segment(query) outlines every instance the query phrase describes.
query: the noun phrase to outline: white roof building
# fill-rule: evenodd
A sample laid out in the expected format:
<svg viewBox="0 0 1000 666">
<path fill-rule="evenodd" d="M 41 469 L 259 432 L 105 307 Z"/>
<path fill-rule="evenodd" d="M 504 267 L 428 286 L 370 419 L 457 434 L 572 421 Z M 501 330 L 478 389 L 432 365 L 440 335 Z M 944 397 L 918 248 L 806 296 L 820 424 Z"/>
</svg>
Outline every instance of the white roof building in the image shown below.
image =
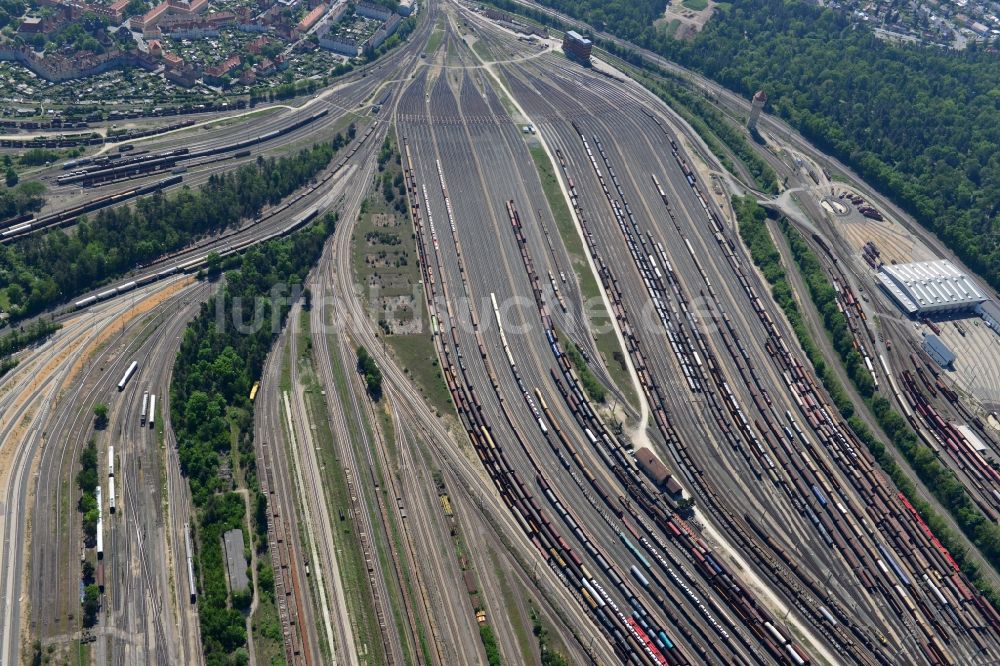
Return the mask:
<svg viewBox="0 0 1000 666">
<path fill-rule="evenodd" d="M 974 282 L 946 259 L 905 264 L 884 265 L 877 275 L 883 287 L 908 315 L 925 315 L 971 311 L 980 303 L 986 300 L 986 296 Z"/>
</svg>

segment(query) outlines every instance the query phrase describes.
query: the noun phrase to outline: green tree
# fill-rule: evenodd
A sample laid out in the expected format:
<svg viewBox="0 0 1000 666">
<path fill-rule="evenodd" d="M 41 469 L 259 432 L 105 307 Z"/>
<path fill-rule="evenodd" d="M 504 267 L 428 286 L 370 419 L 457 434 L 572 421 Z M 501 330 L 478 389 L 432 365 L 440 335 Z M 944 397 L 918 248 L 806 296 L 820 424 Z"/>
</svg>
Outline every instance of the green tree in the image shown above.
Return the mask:
<svg viewBox="0 0 1000 666">
<path fill-rule="evenodd" d="M 685 519 L 689 519 L 694 516 L 695 500 L 687 497 L 677 501 L 677 511 L 680 516 Z"/>
<path fill-rule="evenodd" d="M 208 254 L 206 259 L 208 275 L 212 277 L 216 276 L 222 271 L 222 262 L 221 255 L 217 252 L 213 251 Z"/>
<path fill-rule="evenodd" d="M 85 587 L 83 604 L 84 618 L 84 625 L 91 628 L 96 622 L 97 614 L 100 609 L 100 599 L 101 595 L 99 587 L 95 584 L 90 584 Z"/>
<path fill-rule="evenodd" d="M 95 405 L 93 409 L 94 417 L 94 425 L 95 429 L 102 430 L 108 425 L 108 407 L 105 403 L 100 403 Z"/>
<path fill-rule="evenodd" d="M 23 287 L 18 284 L 13 284 L 8 287 L 6 291 L 8 299 L 12 306 L 18 306 L 23 304 L 25 300 L 25 293 Z"/>
<path fill-rule="evenodd" d="M 382 374 L 374 359 L 373 359 L 362 345 L 357 348 L 357 357 L 358 361 L 357 368 L 358 372 L 363 376 L 366 386 L 367 391 L 374 401 L 380 400 L 382 393 Z"/>
<path fill-rule="evenodd" d="M 18 175 L 12 167 L 8 167 L 5 174 L 5 180 L 7 187 L 13 187 L 18 184 L 19 179 Z"/>
<path fill-rule="evenodd" d="M 100 513 L 96 507 L 90 509 L 84 513 L 82 524 L 84 533 L 89 543 L 93 543 L 96 538 L 97 532 L 97 525 L 100 517 Z"/>
<path fill-rule="evenodd" d="M 85 497 L 94 493 L 98 482 L 97 477 L 97 455 L 96 444 L 94 440 L 90 439 L 85 446 L 80 455 L 80 465 L 81 469 L 77 477 L 77 481 L 78 485 Z"/>
</svg>

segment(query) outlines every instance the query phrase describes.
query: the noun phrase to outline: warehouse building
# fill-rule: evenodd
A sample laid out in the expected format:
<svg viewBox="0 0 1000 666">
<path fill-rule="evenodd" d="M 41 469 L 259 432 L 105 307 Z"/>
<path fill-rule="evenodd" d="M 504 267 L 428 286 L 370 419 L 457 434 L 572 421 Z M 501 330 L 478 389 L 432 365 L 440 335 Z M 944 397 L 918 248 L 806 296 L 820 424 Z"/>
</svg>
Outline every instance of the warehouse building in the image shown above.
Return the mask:
<svg viewBox="0 0 1000 666">
<path fill-rule="evenodd" d="M 223 538 L 227 568 L 230 584 L 230 590 L 234 593 L 241 592 L 249 588 L 249 580 L 246 573 L 247 566 L 244 554 L 244 536 L 242 530 L 238 528 L 224 532 Z"/>
<path fill-rule="evenodd" d="M 985 322 L 995 333 L 1000 334 L 1000 306 L 995 302 L 991 300 L 986 300 L 977 307 L 976 311 Z"/>
<path fill-rule="evenodd" d="M 922 345 L 925 352 L 939 365 L 945 369 L 952 369 L 956 356 L 936 335 L 929 334 L 924 337 Z"/>
<path fill-rule="evenodd" d="M 987 298 L 971 279 L 946 260 L 938 260 L 905 264 L 883 265 L 877 276 L 883 288 L 907 314 L 917 316 L 970 313 Z"/>
<path fill-rule="evenodd" d="M 639 466 L 647 476 L 657 487 L 666 492 L 675 499 L 679 499 L 683 496 L 682 488 L 659 459 L 649 448 L 641 447 L 635 451 L 635 458 Z"/>
<path fill-rule="evenodd" d="M 592 41 L 586 38 L 571 29 L 564 34 L 563 49 L 568 56 L 583 62 L 589 62 L 592 50 Z"/>
</svg>

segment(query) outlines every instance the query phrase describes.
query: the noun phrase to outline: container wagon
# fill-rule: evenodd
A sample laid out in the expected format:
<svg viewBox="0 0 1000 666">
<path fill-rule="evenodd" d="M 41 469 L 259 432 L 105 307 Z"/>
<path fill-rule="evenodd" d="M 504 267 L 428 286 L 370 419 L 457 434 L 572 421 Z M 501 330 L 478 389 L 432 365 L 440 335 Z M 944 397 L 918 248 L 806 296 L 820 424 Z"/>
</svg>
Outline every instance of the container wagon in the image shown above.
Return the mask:
<svg viewBox="0 0 1000 666">
<path fill-rule="evenodd" d="M 138 365 L 137 361 L 133 361 L 129 366 L 123 375 L 117 386 L 117 390 L 120 392 L 124 390 L 125 387 L 128 383 L 134 374 L 137 369 Z"/>
<path fill-rule="evenodd" d="M 193 553 L 190 527 L 190 523 L 185 523 L 184 526 L 188 576 L 189 594 L 189 599 L 191 604 L 196 603 L 196 596 L 195 579 L 193 565 Z"/>
<path fill-rule="evenodd" d="M 151 429 L 155 428 L 155 420 L 156 398 L 155 394 L 151 394 L 150 397 L 149 403 L 148 422 Z"/>
<path fill-rule="evenodd" d="M 102 496 L 101 487 L 99 484 L 95 489 L 98 511 L 98 517 L 96 531 L 96 546 L 98 560 L 103 559 L 103 525 Z"/>
</svg>

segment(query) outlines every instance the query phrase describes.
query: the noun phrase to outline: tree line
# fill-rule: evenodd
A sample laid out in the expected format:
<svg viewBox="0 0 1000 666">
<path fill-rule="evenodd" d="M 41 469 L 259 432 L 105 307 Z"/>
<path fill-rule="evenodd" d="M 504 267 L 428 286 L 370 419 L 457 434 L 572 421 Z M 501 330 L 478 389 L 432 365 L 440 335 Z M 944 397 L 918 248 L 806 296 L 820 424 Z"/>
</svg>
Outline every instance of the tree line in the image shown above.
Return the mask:
<svg viewBox="0 0 1000 666">
<path fill-rule="evenodd" d="M 358 346 L 356 351 L 357 359 L 357 371 L 365 381 L 366 389 L 373 400 L 380 400 L 382 393 L 382 373 L 375 360 L 363 346 Z"/>
<path fill-rule="evenodd" d="M 40 210 L 44 202 L 42 197 L 46 188 L 40 181 L 28 181 L 12 187 L 0 187 L 0 219 L 6 219 L 18 216 L 23 214 Z M 11 164 L 6 166 L 7 170 L 11 168 Z"/>
<path fill-rule="evenodd" d="M 805 240 L 787 221 L 783 220 L 781 226 L 788 240 L 792 256 L 806 284 L 813 302 L 821 317 L 834 349 L 839 355 L 848 375 L 860 394 L 867 399 L 875 396 L 875 386 L 871 375 L 863 361 L 863 357 L 854 346 L 854 339 L 845 314 L 838 308 L 837 293 L 817 257 Z"/>
<path fill-rule="evenodd" d="M 80 454 L 80 469 L 77 474 L 76 481 L 81 494 L 78 504 L 78 510 L 82 515 L 82 524 L 84 532 L 84 539 L 87 544 L 95 544 L 97 525 L 100 509 L 97 502 L 96 489 L 99 483 L 96 441 L 90 437 Z M 84 585 L 84 592 L 82 601 L 84 626 L 89 627 L 95 625 L 100 607 L 100 589 L 94 578 L 94 565 L 87 559 L 82 566 L 82 581 Z"/>
<path fill-rule="evenodd" d="M 200 599 L 198 607 L 203 647 L 207 664 L 239 664 L 246 655 L 245 611 L 250 607 L 254 592 L 244 595 L 230 595 L 227 590 L 221 535 L 229 529 L 245 529 L 245 505 L 232 480 L 237 466 L 249 490 L 254 513 L 252 542 L 261 554 L 267 549 L 266 498 L 261 494 L 253 445 L 253 405 L 248 398 L 253 381 L 261 375 L 265 361 L 293 302 L 289 294 L 273 299 L 272 286 L 300 284 L 319 257 L 327 236 L 333 232 L 337 216 L 328 215 L 301 231 L 250 249 L 245 255 L 232 261 L 234 268 L 225 274 L 225 284 L 217 295 L 202 305 L 199 314 L 186 328 L 175 363 L 170 389 L 171 422 L 176 434 L 181 470 L 188 480 L 198 518 L 197 558 Z M 269 568 L 259 567 L 259 594 L 273 595 L 273 574 Z M 224 461 L 230 462 L 231 472 L 225 478 L 220 472 Z"/>
<path fill-rule="evenodd" d="M 44 339 L 61 328 L 61 324 L 46 319 L 39 319 L 25 326 L 16 329 L 0 338 L 0 358 L 6 357 Z"/>
<path fill-rule="evenodd" d="M 786 221 L 782 221 L 782 229 L 790 243 L 794 260 L 807 283 L 837 351 L 848 370 L 850 378 L 870 408 L 880 426 L 925 484 L 955 519 L 958 525 L 994 568 L 1000 570 L 1000 527 L 990 521 L 974 503 L 959 479 L 917 435 L 906 420 L 885 396 L 875 393 L 871 377 L 848 339 L 845 345 L 839 333 L 848 326 L 844 315 L 832 305 L 840 319 L 830 317 L 828 313 L 831 294 L 835 292 L 824 272 L 817 257 L 800 234 Z M 913 483 L 895 463 L 881 442 L 858 420 L 864 434 L 858 433 L 880 463 L 891 475 L 898 488 L 908 496 L 937 534 L 946 524 L 932 514 L 928 516 L 930 507 L 926 503 L 913 501 L 916 489 Z M 963 546 L 955 539 L 942 539 L 970 577 L 995 606 L 1000 605 L 1000 596 L 979 577 L 975 563 L 967 557 Z"/>
<path fill-rule="evenodd" d="M 645 0 L 541 0 L 545 4 L 637 44 L 699 72 L 748 97 L 761 88 L 769 94 L 768 110 L 784 119 L 818 147 L 844 162 L 913 215 L 920 223 L 937 234 L 973 269 L 983 275 L 993 287 L 1000 290 L 1000 150 L 1000 63 L 995 52 L 972 45 L 963 51 L 881 41 L 847 12 L 794 0 L 747 0 L 717 11 L 702 31 L 692 40 L 675 40 L 652 22 L 662 14 L 662 4 Z M 636 63 L 642 58 L 597 40 L 600 44 Z"/>
<path fill-rule="evenodd" d="M 91 220 L 83 216 L 70 233 L 60 229 L 30 236 L 21 242 L 0 247 L 0 282 L 5 284 L 12 319 L 28 316 L 92 288 L 190 244 L 197 239 L 233 227 L 243 220 L 258 216 L 265 206 L 278 204 L 282 199 L 309 182 L 329 164 L 338 146 L 344 145 L 346 139 L 339 133 L 332 143 L 324 142 L 280 159 L 259 157 L 256 162 L 222 174 L 212 174 L 206 183 L 193 190 L 187 187 L 168 194 L 159 192 L 138 199 L 130 205 L 101 210 Z"/>
<path fill-rule="evenodd" d="M 813 339 L 792 293 L 787 274 L 766 225 L 766 213 L 751 196 L 732 198 L 741 237 L 750 250 L 752 258 L 770 284 L 776 301 L 783 310 L 803 350 L 841 415 L 897 487 L 903 493 L 956 560 L 963 571 L 994 607 L 1000 608 L 1000 597 L 981 574 L 977 565 L 968 555 L 967 549 L 940 515 L 919 496 L 912 480 L 897 463 L 884 444 L 855 412 L 854 404 Z M 917 438 L 905 421 L 884 397 L 868 392 L 866 402 L 881 427 L 914 468 L 918 474 L 994 568 L 1000 568 L 1000 528 L 989 522 L 973 504 L 961 484 Z M 791 243 L 793 256 L 802 257 L 796 263 L 806 282 L 821 287 L 824 277 L 818 260 L 795 229 L 783 221 L 782 228 Z M 839 349 L 836 334 L 840 325 L 835 317 L 830 317 L 832 324 L 827 329 L 836 350 L 845 357 Z M 825 308 L 818 308 L 827 327 Z M 864 385 L 858 385 L 859 392 L 865 397 Z"/>
</svg>

